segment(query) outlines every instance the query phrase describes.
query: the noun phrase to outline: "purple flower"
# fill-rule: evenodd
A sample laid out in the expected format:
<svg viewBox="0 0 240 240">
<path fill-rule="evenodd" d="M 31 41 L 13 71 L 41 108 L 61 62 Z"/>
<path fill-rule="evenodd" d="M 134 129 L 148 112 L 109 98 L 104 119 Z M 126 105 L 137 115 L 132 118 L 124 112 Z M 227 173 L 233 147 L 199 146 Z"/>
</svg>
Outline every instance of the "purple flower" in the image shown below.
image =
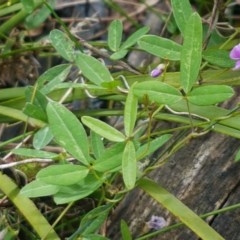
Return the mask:
<svg viewBox="0 0 240 240">
<path fill-rule="evenodd" d="M 150 222 L 149 220 L 147 223 L 147 224 L 150 229 L 159 230 L 164 227 L 168 225 L 167 224 L 166 220 L 162 217 L 154 216 L 155 215 L 151 216 Z"/>
<path fill-rule="evenodd" d="M 233 48 L 230 53 L 230 58 L 236 61 L 235 66 L 233 69 L 233 70 L 237 70 L 240 69 L 240 44 L 239 44 L 234 47 Z"/>
<path fill-rule="evenodd" d="M 159 64 L 156 68 L 151 71 L 150 76 L 154 78 L 160 76 L 165 68 L 165 65 L 163 64 Z"/>
</svg>

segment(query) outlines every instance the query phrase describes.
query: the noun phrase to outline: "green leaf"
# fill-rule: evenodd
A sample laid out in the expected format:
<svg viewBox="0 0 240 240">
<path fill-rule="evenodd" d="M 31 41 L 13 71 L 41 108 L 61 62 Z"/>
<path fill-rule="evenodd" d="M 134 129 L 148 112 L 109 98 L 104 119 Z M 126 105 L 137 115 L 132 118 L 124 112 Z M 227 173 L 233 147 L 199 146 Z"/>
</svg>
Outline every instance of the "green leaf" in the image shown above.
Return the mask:
<svg viewBox="0 0 240 240">
<path fill-rule="evenodd" d="M 88 175 L 89 171 L 86 167 L 77 165 L 67 164 L 64 164 L 60 165 L 52 165 L 47 167 L 40 170 L 36 176 L 37 179 L 43 182 L 45 182 L 49 184 L 65 186 L 72 185 L 76 183 L 77 183 Z"/>
<path fill-rule="evenodd" d="M 103 182 L 103 181 L 98 175 L 98 178 L 92 174 L 88 174 L 88 176 L 82 180 L 79 184 L 75 184 L 70 186 L 62 186 L 60 190 L 54 196 L 54 201 L 58 204 L 65 204 L 74 201 L 79 200 L 91 194 L 101 186 Z"/>
<path fill-rule="evenodd" d="M 19 212 L 31 226 L 34 231 L 39 235 L 39 239 L 44 239 L 49 240 L 51 239 L 58 240 L 60 239 L 52 227 L 41 213 L 39 210 L 31 200 L 22 194 L 20 192 L 16 184 L 7 175 L 0 172 L 0 188 L 4 195 L 5 196 L 11 201 Z"/>
<path fill-rule="evenodd" d="M 126 136 L 129 137 L 132 135 L 137 117 L 137 113 L 138 103 L 137 97 L 133 94 L 133 86 L 132 86 L 128 93 L 127 98 L 125 103 L 124 114 L 124 127 Z"/>
<path fill-rule="evenodd" d="M 78 67 L 82 72 L 82 74 L 92 82 L 97 85 L 100 85 L 105 82 L 109 82 L 113 81 L 113 79 L 109 71 L 105 65 L 103 65 L 103 63 L 94 58 L 94 57 L 86 55 L 87 54 L 78 53 L 76 59 L 76 64 Z"/>
<path fill-rule="evenodd" d="M 190 0 L 171 0 L 171 3 L 174 17 L 178 27 L 183 35 L 185 28 L 185 27 L 188 23 L 189 18 L 193 12 L 192 9 L 191 5 L 189 1 Z"/>
<path fill-rule="evenodd" d="M 145 35 L 138 40 L 138 43 L 141 49 L 145 50 L 145 51 L 154 55 L 161 58 L 169 60 L 180 60 L 181 45 L 180 45 L 176 43 L 171 40 L 153 35 Z"/>
<path fill-rule="evenodd" d="M 108 215 L 111 208 L 111 206 L 105 205 L 101 206 L 99 206 L 88 212 L 82 219 L 80 223 L 80 228 L 78 231 L 78 233 L 84 235 L 94 233 L 102 226 Z"/>
<path fill-rule="evenodd" d="M 122 21 L 117 19 L 115 20 L 113 20 L 109 26 L 108 31 L 108 40 L 107 40 L 109 48 L 113 51 L 117 51 L 118 50 L 121 43 L 122 38 L 122 34 L 123 28 Z"/>
<path fill-rule="evenodd" d="M 187 99 L 192 103 L 196 105 L 200 105 L 205 106 L 215 104 L 223 101 L 233 96 L 234 92 L 232 88 L 230 86 L 222 85 L 209 85 L 205 86 L 202 86 L 194 89 L 187 95 Z"/>
<path fill-rule="evenodd" d="M 112 54 L 110 57 L 112 60 L 117 60 L 121 59 L 126 56 L 126 55 L 128 52 L 128 50 L 124 49 L 120 49 L 120 50 Z"/>
<path fill-rule="evenodd" d="M 58 154 L 50 152 L 43 151 L 34 149 L 24 148 L 16 148 L 18 149 L 14 149 L 11 151 L 15 154 L 28 157 L 39 158 L 43 158 L 50 159 L 54 158 L 58 156 Z"/>
<path fill-rule="evenodd" d="M 175 88 L 165 83 L 157 81 L 149 81 L 145 82 L 137 83 L 134 87 L 133 91 L 136 96 L 141 98 L 145 96 L 147 96 L 150 100 L 160 104 L 172 104 L 177 102 L 181 100 L 182 98 L 182 94 Z"/>
<path fill-rule="evenodd" d="M 190 17 L 186 26 L 186 28 L 184 34 L 184 40 L 182 49 L 181 53 L 180 76 L 180 81 L 185 93 L 188 93 L 191 89 L 193 85 L 197 80 L 200 68 L 202 57 L 201 55 L 202 51 L 202 23 L 201 18 L 197 13 L 193 13 Z"/>
<path fill-rule="evenodd" d="M 30 117 L 41 120 L 45 122 L 47 122 L 47 117 L 46 113 L 42 110 L 42 108 L 31 103 L 26 103 L 26 104 L 23 110 L 23 113 L 29 116 Z"/>
<path fill-rule="evenodd" d="M 124 240 L 132 240 L 131 232 L 130 231 L 128 227 L 126 222 L 123 220 L 121 220 L 121 225 L 120 223 L 121 228 L 121 232 L 122 238 Z"/>
<path fill-rule="evenodd" d="M 88 139 L 85 131 L 82 125 L 75 115 L 67 109 L 62 105 L 56 102 L 50 102 L 47 107 L 47 113 L 49 121 L 49 126 L 53 135 L 60 146 L 64 147 L 71 155 L 84 164 L 88 165 L 89 149 L 88 143 Z"/>
<path fill-rule="evenodd" d="M 38 150 L 43 148 L 52 140 L 53 136 L 48 126 L 46 126 L 40 129 L 34 134 L 33 139 L 33 147 Z"/>
<path fill-rule="evenodd" d="M 74 42 L 70 39 L 68 37 L 65 33 L 57 29 L 55 29 L 51 31 L 49 37 L 53 46 L 56 50 L 64 59 L 68 61 L 73 62 L 75 58 L 74 47 Z"/>
<path fill-rule="evenodd" d="M 42 92 L 40 93 L 47 94 L 51 92 L 55 89 L 57 89 L 59 84 L 66 80 L 67 77 L 71 69 L 71 65 L 67 65 L 69 66 L 65 69 L 59 74 L 55 76 L 48 83 L 42 87 L 40 91 Z"/>
<path fill-rule="evenodd" d="M 33 0 L 21 0 L 21 2 L 23 6 L 23 7 L 26 11 L 26 12 L 30 13 L 34 10 L 35 6 L 35 5 Z"/>
<path fill-rule="evenodd" d="M 28 86 L 25 91 L 26 99 L 26 101 L 31 103 L 41 108 L 44 113 L 46 111 L 46 107 L 48 102 L 46 95 L 45 95 L 38 90 L 37 87 L 29 86 Z"/>
<path fill-rule="evenodd" d="M 49 69 L 42 74 L 37 80 L 37 85 L 39 89 L 41 89 L 45 83 L 49 82 L 53 80 L 53 82 L 55 78 L 62 79 L 65 77 L 66 77 L 66 72 L 71 70 L 68 70 L 71 65 L 69 64 L 61 64 L 56 66 L 55 66 Z M 61 82 L 61 80 L 58 81 Z"/>
<path fill-rule="evenodd" d="M 237 162 L 239 162 L 240 158 L 240 149 L 239 149 L 236 154 L 235 157 L 234 161 Z"/>
<path fill-rule="evenodd" d="M 34 180 L 23 187 L 20 192 L 25 196 L 30 198 L 43 197 L 53 195 L 59 191 L 60 187 L 60 186 L 49 184 L 38 180 Z"/>
<path fill-rule="evenodd" d="M 102 137 L 93 131 L 90 131 L 91 146 L 93 151 L 93 153 L 96 159 L 100 158 L 105 151 L 105 147 L 104 146 Z"/>
<path fill-rule="evenodd" d="M 39 27 L 49 16 L 51 12 L 48 8 L 48 7 L 44 5 L 39 9 L 38 9 L 28 16 L 26 17 L 25 22 L 24 22 L 27 29 L 33 29 Z M 54 0 L 50 0 L 52 1 L 48 1 L 48 4 L 51 4 L 49 5 L 54 6 Z M 28 4 L 27 2 L 30 0 L 25 0 L 26 4 L 27 6 Z M 30 11 L 30 8 L 29 9 Z"/>
<path fill-rule="evenodd" d="M 179 200 L 165 189 L 159 185 L 149 179 L 143 178 L 144 179 L 140 179 L 138 183 L 140 188 L 141 188 L 153 198 L 157 201 L 170 212 L 178 218 L 183 223 L 189 228 L 200 238 L 206 240 L 223 240 L 225 239 L 221 236 L 203 220 Z"/>
<path fill-rule="evenodd" d="M 121 165 L 122 161 L 122 156 L 125 145 L 124 143 L 118 143 L 106 149 L 99 159 L 93 162 L 93 164 L 92 168 L 97 171 L 102 172 L 112 172 L 120 170 Z"/>
<path fill-rule="evenodd" d="M 172 136 L 171 134 L 165 134 L 161 136 L 152 140 L 141 146 L 137 149 L 136 156 L 137 154 L 137 159 L 141 159 L 147 156 L 148 155 L 153 153 L 166 143 Z"/>
<path fill-rule="evenodd" d="M 150 29 L 148 26 L 145 26 L 139 29 L 128 37 L 126 41 L 121 45 L 120 49 L 126 49 L 133 46 L 139 39 L 141 37 L 147 33 Z"/>
<path fill-rule="evenodd" d="M 132 141 L 128 141 L 124 149 L 122 157 L 122 168 L 123 180 L 126 187 L 129 190 L 135 187 L 137 168 L 136 153 L 134 144 Z"/>
<path fill-rule="evenodd" d="M 125 141 L 125 137 L 121 132 L 114 128 L 102 121 L 95 118 L 93 118 L 89 116 L 83 116 L 82 118 L 82 122 L 93 131 L 100 135 L 101 136 L 111 141 L 116 142 L 121 142 Z"/>
<path fill-rule="evenodd" d="M 217 66 L 228 68 L 233 68 L 235 64 L 235 61 L 231 59 L 230 59 L 229 55 L 229 51 L 228 51 L 221 49 L 208 49 L 204 51 L 203 52 L 203 58 L 211 64 L 213 64 Z"/>
</svg>

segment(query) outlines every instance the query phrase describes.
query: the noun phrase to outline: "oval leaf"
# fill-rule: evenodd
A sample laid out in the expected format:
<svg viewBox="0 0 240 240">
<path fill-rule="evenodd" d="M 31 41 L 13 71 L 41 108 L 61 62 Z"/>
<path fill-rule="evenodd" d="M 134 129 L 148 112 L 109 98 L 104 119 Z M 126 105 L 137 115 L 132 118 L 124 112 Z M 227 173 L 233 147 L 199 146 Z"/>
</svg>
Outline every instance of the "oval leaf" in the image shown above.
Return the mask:
<svg viewBox="0 0 240 240">
<path fill-rule="evenodd" d="M 204 51 L 203 52 L 203 58 L 210 63 L 221 67 L 229 68 L 233 68 L 235 64 L 235 61 L 231 59 L 230 59 L 229 55 L 229 51 L 228 51 L 221 49 L 209 49 Z"/>
<path fill-rule="evenodd" d="M 135 124 L 137 117 L 137 112 L 138 102 L 137 98 L 133 93 L 133 89 L 131 86 L 131 90 L 130 88 L 125 104 L 124 113 L 124 127 L 126 136 L 131 136 L 133 132 Z"/>
<path fill-rule="evenodd" d="M 87 174 L 89 175 L 80 182 L 82 183 L 72 185 L 70 186 L 62 186 L 60 190 L 54 195 L 54 201 L 58 204 L 63 204 L 82 199 L 83 198 L 91 194 L 101 186 L 103 182 L 104 181 L 98 178 L 97 180 L 96 176 L 91 175 L 93 174 Z"/>
<path fill-rule="evenodd" d="M 137 168 L 136 153 L 133 141 L 128 141 L 124 149 L 122 157 L 122 168 L 123 180 L 126 187 L 129 190 L 135 187 Z"/>
<path fill-rule="evenodd" d="M 187 98 L 189 101 L 190 102 L 196 105 L 201 105 L 205 106 L 215 104 L 223 101 L 233 96 L 234 92 L 232 88 L 230 86 L 222 85 L 207 85 L 209 86 L 204 86 L 193 89 L 188 95 Z"/>
<path fill-rule="evenodd" d="M 110 57 L 112 60 L 118 60 L 124 57 L 125 57 L 128 52 L 128 50 L 124 49 L 120 49 L 120 50 L 112 54 Z"/>
<path fill-rule="evenodd" d="M 82 125 L 75 115 L 67 109 L 62 105 L 56 102 L 50 102 L 47 106 L 47 113 L 49 122 L 49 126 L 51 130 L 53 135 L 58 143 L 68 151 L 71 155 L 84 164 L 89 165 L 87 160 L 89 156 L 89 152 L 88 139 L 85 131 Z"/>
<path fill-rule="evenodd" d="M 51 13 L 50 9 L 45 5 L 44 5 L 41 7 L 36 11 L 32 11 L 32 13 L 28 16 L 25 18 L 24 22 L 27 29 L 33 29 L 38 27 L 48 18 Z M 53 0 L 47 2 L 49 3 L 52 7 L 54 7 Z M 25 0 L 26 4 L 30 4 L 26 2 L 30 2 L 27 0 Z M 35 0 L 34 3 L 35 4 L 36 4 Z"/>
<path fill-rule="evenodd" d="M 30 117 L 41 120 L 41 121 L 45 122 L 47 121 L 47 117 L 45 112 L 41 109 L 41 107 L 35 105 L 28 102 L 27 102 L 23 110 L 23 113 Z"/>
<path fill-rule="evenodd" d="M 44 182 L 37 180 L 35 180 L 26 185 L 21 189 L 20 193 L 27 197 L 31 198 L 48 196 L 52 195 L 58 192 L 60 188 L 60 186 L 59 186 L 48 184 Z"/>
<path fill-rule="evenodd" d="M 43 182 L 45 182 L 49 184 L 66 186 L 71 185 L 77 183 L 81 180 L 86 177 L 89 171 L 86 167 L 82 166 L 67 164 L 62 164 L 64 165 L 54 165 L 44 168 L 37 173 L 36 177 L 37 179 Z"/>
<path fill-rule="evenodd" d="M 183 88 L 186 93 L 188 93 L 191 89 L 193 85 L 197 80 L 201 63 L 202 57 L 201 55 L 202 51 L 202 25 L 201 18 L 197 13 L 193 13 L 190 17 L 186 26 L 186 28 L 184 34 L 184 40 L 182 49 L 181 54 L 180 77 L 180 81 Z"/>
<path fill-rule="evenodd" d="M 132 238 L 130 230 L 127 224 L 124 220 L 121 220 L 121 225 L 120 223 L 121 231 L 122 239 L 125 240 L 132 240 Z"/>
<path fill-rule="evenodd" d="M 182 94 L 175 88 L 165 83 L 156 81 L 150 81 L 146 82 L 142 82 L 135 85 L 133 91 L 135 95 L 142 98 L 143 97 L 147 95 L 150 100 L 160 104 L 172 104 L 177 102 L 181 100 L 182 98 Z"/>
<path fill-rule="evenodd" d="M 138 43 L 141 49 L 142 49 L 158 57 L 169 60 L 180 60 L 181 45 L 178 44 L 168 39 L 160 37 L 153 35 L 145 35 L 139 39 Z"/>
<path fill-rule="evenodd" d="M 116 129 L 112 127 L 104 122 L 94 118 L 87 116 L 83 116 L 82 118 L 82 122 L 93 131 L 100 135 L 101 136 L 111 141 L 116 142 L 122 142 L 125 140 L 125 136 L 120 132 Z"/>
<path fill-rule="evenodd" d="M 92 82 L 97 85 L 101 85 L 102 83 L 107 82 L 113 81 L 113 79 L 109 71 L 106 66 L 102 65 L 104 64 L 93 57 L 85 54 L 79 53 L 78 54 L 76 58 L 76 64 L 82 72 L 82 74 Z"/>
<path fill-rule="evenodd" d="M 187 23 L 189 18 L 193 12 L 192 9 L 191 5 L 189 1 L 190 0 L 171 0 L 171 2 L 174 18 L 178 27 L 183 35 L 185 27 L 185 26 Z"/>
<path fill-rule="evenodd" d="M 67 67 L 57 75 L 56 75 L 45 85 L 40 89 L 41 93 L 46 94 L 50 93 L 52 91 L 58 87 L 60 83 L 61 83 L 65 80 L 69 73 L 71 69 L 71 65 L 67 65 Z"/>
<path fill-rule="evenodd" d="M 52 140 L 53 136 L 48 126 L 44 126 L 46 127 L 40 129 L 34 134 L 33 141 L 33 147 L 38 150 L 43 148 Z"/>
<path fill-rule="evenodd" d="M 93 169 L 100 172 L 107 172 L 116 171 L 120 169 L 122 160 L 122 156 L 125 145 L 124 143 L 118 143 L 113 146 L 106 149 L 104 153 L 102 154 L 100 158 L 93 162 Z"/>
<path fill-rule="evenodd" d="M 90 132 L 91 146 L 92 150 L 95 157 L 97 159 L 102 156 L 102 155 L 105 151 L 104 143 L 103 142 L 103 138 L 98 134 L 93 131 Z"/>
<path fill-rule="evenodd" d="M 35 4 L 33 0 L 21 0 L 21 2 L 25 11 L 28 13 L 30 13 L 34 10 Z"/>
<path fill-rule="evenodd" d="M 109 48 L 113 51 L 117 51 L 118 50 L 121 43 L 122 38 L 122 34 L 123 28 L 122 21 L 121 21 L 117 19 L 115 20 L 113 20 L 109 26 L 108 31 L 108 44 Z"/>
<path fill-rule="evenodd" d="M 62 57 L 68 61 L 74 61 L 75 56 L 74 55 L 74 42 L 70 39 L 69 39 L 67 35 L 61 31 L 57 29 L 55 29 L 51 31 L 49 37 L 53 46 L 56 50 Z"/>
<path fill-rule="evenodd" d="M 37 80 L 37 87 L 40 88 L 46 83 L 51 81 L 55 78 L 62 78 L 62 73 L 65 77 L 65 72 L 69 67 L 71 65 L 67 64 L 62 64 L 53 67 L 44 72 Z M 70 69 L 69 70 L 70 72 Z"/>
<path fill-rule="evenodd" d="M 22 148 L 17 148 L 19 149 L 14 149 L 11 151 L 15 154 L 28 157 L 39 158 L 43 158 L 50 159 L 54 158 L 58 156 L 58 154 L 50 152 L 43 151 L 34 149 Z"/>
<path fill-rule="evenodd" d="M 134 45 L 139 39 L 141 37 L 147 33 L 150 29 L 148 26 L 145 26 L 139 29 L 127 38 L 127 40 L 122 44 L 120 49 L 126 49 Z"/>
</svg>

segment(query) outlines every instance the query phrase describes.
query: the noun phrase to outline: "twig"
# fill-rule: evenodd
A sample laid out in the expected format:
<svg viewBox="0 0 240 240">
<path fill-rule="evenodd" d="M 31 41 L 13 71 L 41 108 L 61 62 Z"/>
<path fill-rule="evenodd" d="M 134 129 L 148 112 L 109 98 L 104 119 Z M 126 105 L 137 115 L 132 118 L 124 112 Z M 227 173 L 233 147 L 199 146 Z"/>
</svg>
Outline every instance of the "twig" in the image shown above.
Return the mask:
<svg viewBox="0 0 240 240">
<path fill-rule="evenodd" d="M 55 160 L 50 159 L 34 158 L 29 158 L 31 159 L 26 159 L 21 161 L 13 162 L 4 164 L 0 164 L 0 169 L 4 169 L 13 167 L 24 164 L 31 163 L 50 163 L 54 161 Z"/>
</svg>

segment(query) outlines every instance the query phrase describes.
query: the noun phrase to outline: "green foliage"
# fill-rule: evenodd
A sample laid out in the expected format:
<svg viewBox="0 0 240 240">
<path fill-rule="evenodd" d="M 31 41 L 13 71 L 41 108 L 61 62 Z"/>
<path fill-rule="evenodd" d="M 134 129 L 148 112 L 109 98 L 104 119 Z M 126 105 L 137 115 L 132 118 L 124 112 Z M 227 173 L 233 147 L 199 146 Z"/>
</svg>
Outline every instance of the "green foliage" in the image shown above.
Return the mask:
<svg viewBox="0 0 240 240">
<path fill-rule="evenodd" d="M 233 96 L 234 92 L 232 88 L 228 86 L 223 85 L 219 86 L 215 85 L 211 85 L 207 86 L 202 86 L 194 89 L 188 94 L 187 98 L 189 101 L 190 102 L 197 105 L 205 105 L 205 106 L 218 103 L 230 98 L 231 97 Z"/>
<path fill-rule="evenodd" d="M 150 53 L 158 57 L 168 60 L 180 60 L 181 45 L 169 39 L 164 38 L 153 35 L 147 35 L 142 37 L 141 37 L 138 42 L 140 48 L 145 51 Z"/>
<path fill-rule="evenodd" d="M 203 59 L 210 63 L 220 67 L 227 68 L 233 68 L 234 66 L 234 62 L 233 60 L 229 58 L 229 52 L 223 49 L 208 49 L 202 52 L 203 55 Z"/>
<path fill-rule="evenodd" d="M 83 127 L 74 114 L 68 110 L 62 105 L 58 103 L 54 102 L 50 102 L 47 107 L 47 111 L 50 129 L 56 141 L 70 153 L 79 161 L 87 166 L 89 163 L 89 158 L 88 139 L 85 131 Z"/>
<path fill-rule="evenodd" d="M 83 116 L 82 118 L 82 122 L 92 130 L 101 136 L 111 141 L 118 142 L 122 142 L 125 140 L 125 136 L 120 132 L 116 129 L 107 124 L 106 123 L 99 120 L 98 119 L 87 116 Z"/>
<path fill-rule="evenodd" d="M 145 27 L 147 26 L 138 29 L 137 31 L 133 33 L 121 44 L 122 32 L 122 24 L 119 20 L 115 20 L 113 25 L 111 24 L 108 31 L 108 45 L 110 49 L 114 52 L 110 57 L 111 59 L 116 60 L 123 58 L 128 52 L 129 48 L 135 45 L 139 39 L 149 31 L 149 27 Z M 118 31 L 118 33 L 114 33 L 117 31 Z M 116 46 L 113 45 L 115 44 Z"/>
<path fill-rule="evenodd" d="M 121 229 L 122 239 L 125 240 L 132 240 L 131 232 L 130 231 L 125 221 L 123 220 L 121 220 Z"/>
<path fill-rule="evenodd" d="M 122 170 L 123 178 L 126 188 L 129 190 L 133 188 L 134 188 L 136 180 L 137 171 L 137 167 L 136 154 L 134 143 L 132 141 L 128 141 L 124 149 L 122 157 Z"/>
<path fill-rule="evenodd" d="M 55 29 L 51 31 L 49 37 L 53 46 L 56 50 L 62 57 L 68 61 L 72 62 L 74 59 L 74 44 L 62 31 Z"/>
<path fill-rule="evenodd" d="M 55 29 L 50 32 L 48 38 L 50 40 L 49 53 L 63 59 L 65 63 L 49 67 L 37 80 L 34 86 L 28 86 L 24 88 L 0 89 L 0 121 L 8 123 L 19 121 L 24 122 L 26 131 L 31 124 L 31 132 L 24 133 L 33 137 L 22 147 L 10 150 L 13 154 L 28 158 L 41 160 L 44 164 L 33 179 L 19 191 L 4 175 L 0 174 L 0 189 L 17 207 L 41 239 L 60 239 L 53 229 L 62 216 L 58 218 L 52 227 L 35 208 L 29 198 L 35 198 L 51 196 L 57 205 L 72 204 L 76 201 L 84 201 L 91 200 L 93 209 L 84 211 L 78 217 L 79 227 L 67 239 L 72 240 L 76 239 L 107 240 L 100 230 L 114 206 L 128 193 L 137 187 L 141 188 L 188 227 L 203 240 L 224 239 L 185 205 L 160 185 L 143 177 L 152 170 L 160 167 L 181 148 L 185 146 L 191 139 L 213 131 L 240 138 L 240 113 L 238 103 L 231 110 L 216 105 L 230 99 L 235 95 L 234 86 L 240 85 L 239 72 L 231 71 L 236 62 L 229 58 L 229 49 L 237 43 L 233 39 L 236 35 L 226 38 L 219 34 L 216 27 L 208 37 L 209 29 L 204 26 L 200 13 L 194 12 L 188 0 L 171 0 L 172 9 L 174 20 L 166 21 L 166 30 L 173 23 L 180 31 L 170 32 L 174 36 L 166 37 L 148 34 L 150 27 L 139 27 L 124 39 L 124 21 L 114 20 L 109 24 L 107 40 L 103 43 L 85 42 L 72 35 L 47 2 L 21 0 L 20 5 L 23 9 L 0 27 L 1 37 L 8 33 L 17 23 L 16 19 L 23 21 L 28 29 L 33 29 L 40 25 L 51 13 L 61 25 L 61 30 Z M 153 78 L 141 69 L 133 69 L 123 58 L 133 50 L 142 51 L 156 57 L 154 62 L 143 68 L 148 71 L 150 67 L 161 63 L 163 67 L 159 77 Z M 123 240 L 132 240 L 131 231 L 125 221 L 121 220 L 121 232 Z M 179 125 L 175 128 L 161 128 L 161 120 Z M 89 106 L 103 99 L 108 104 L 102 108 Z M 72 108 L 76 102 L 81 100 L 85 105 L 79 111 Z M 4 146 L 26 136 L 24 134 L 0 144 Z M 9 54 L 9 46 L 7 42 L 3 54 Z M 185 136 L 181 140 L 175 137 L 179 132 Z M 240 160 L 240 150 L 235 157 L 235 162 Z M 154 161 L 152 154 L 157 153 L 159 160 Z M 7 15 L 0 8 L 0 16 Z M 52 165 L 44 166 L 51 161 Z M 1 184 L 4 180 L 7 186 Z M 73 74 L 75 79 L 71 81 Z"/>
<path fill-rule="evenodd" d="M 124 122 L 125 134 L 130 137 L 133 133 L 133 132 L 135 125 L 137 117 L 137 113 L 138 103 L 137 99 L 133 92 L 133 88 L 131 88 L 128 93 L 128 95 L 125 103 L 124 114 Z"/>
<path fill-rule="evenodd" d="M 173 87 L 172 86 L 162 82 L 152 81 L 148 81 L 150 82 L 143 82 L 135 85 L 134 90 L 133 90 L 135 95 L 141 99 L 147 96 L 148 99 L 155 102 L 159 104 L 173 104 L 181 100 L 182 96 L 179 90 Z"/>
<path fill-rule="evenodd" d="M 182 34 L 184 34 L 184 33 L 186 26 L 189 22 L 189 17 L 191 16 L 192 12 L 192 7 L 189 1 L 190 0 L 180 0 L 182 1 L 175 0 L 171 0 L 171 4 L 175 21 L 176 21 L 178 27 Z"/>
<path fill-rule="evenodd" d="M 113 79 L 110 73 L 107 68 L 103 65 L 103 63 L 94 58 L 94 57 L 86 55 L 87 54 L 78 53 L 76 57 L 76 64 L 82 72 L 84 76 L 90 80 L 92 82 L 97 85 L 101 85 L 102 83 L 107 82 L 113 81 Z"/>
<path fill-rule="evenodd" d="M 113 51 L 118 51 L 121 43 L 122 37 L 123 26 L 121 21 L 119 20 L 115 20 L 113 21 L 112 21 L 109 27 L 108 32 L 108 44 L 109 48 Z"/>
<path fill-rule="evenodd" d="M 46 5 L 44 5 L 39 9 L 36 11 L 32 12 L 34 9 L 34 1 L 32 0 L 22 0 L 22 3 L 27 13 L 29 13 L 29 16 L 27 16 L 24 22 L 27 29 L 33 29 L 38 27 L 48 18 L 51 13 L 51 12 Z M 48 2 L 53 8 L 55 0 L 53 0 L 48 1 Z"/>
<path fill-rule="evenodd" d="M 83 179 L 88 175 L 89 171 L 86 167 L 67 164 L 68 165 L 63 164 L 63 165 L 50 166 L 41 170 L 36 176 L 37 180 L 50 184 L 57 185 L 65 186 L 72 185 L 79 182 L 79 181 Z"/>
<path fill-rule="evenodd" d="M 197 80 L 202 59 L 202 25 L 200 16 L 196 13 L 193 13 L 189 18 L 185 28 L 184 35 L 184 40 L 181 53 L 180 79 L 183 90 L 187 93 L 189 92 L 194 84 Z"/>
</svg>

